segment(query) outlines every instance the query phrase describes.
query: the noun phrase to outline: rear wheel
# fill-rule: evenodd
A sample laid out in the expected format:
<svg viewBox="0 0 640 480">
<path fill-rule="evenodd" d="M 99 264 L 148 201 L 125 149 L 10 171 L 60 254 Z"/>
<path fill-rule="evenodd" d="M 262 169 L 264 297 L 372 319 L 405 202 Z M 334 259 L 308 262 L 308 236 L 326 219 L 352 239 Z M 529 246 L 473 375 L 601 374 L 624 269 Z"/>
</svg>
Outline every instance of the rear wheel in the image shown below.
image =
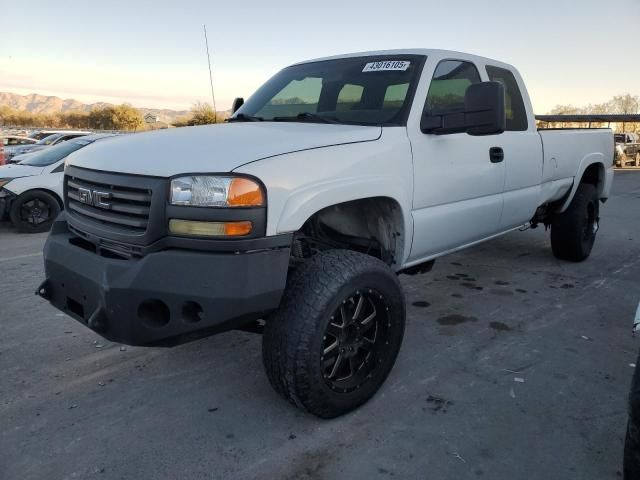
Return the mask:
<svg viewBox="0 0 640 480">
<path fill-rule="evenodd" d="M 551 244 L 553 253 L 557 258 L 577 262 L 585 260 L 590 255 L 599 226 L 599 201 L 596 187 L 591 184 L 581 183 L 578 188 L 571 203 L 565 212 L 555 215 L 551 225 Z"/>
<path fill-rule="evenodd" d="M 347 413 L 369 400 L 380 387 L 393 367 L 403 338 L 405 318 L 404 297 L 396 275 L 386 264 L 368 255 L 346 250 L 333 250 L 316 254 L 293 273 L 279 310 L 267 320 L 263 338 L 263 360 L 268 377 L 275 390 L 296 406 L 320 417 L 331 418 Z"/>
<path fill-rule="evenodd" d="M 53 222 L 60 212 L 60 206 L 56 198 L 52 195 L 43 191 L 29 191 L 22 194 L 13 202 L 10 212 L 10 218 L 14 226 L 20 231 L 26 233 L 37 233 L 44 232 L 49 230 Z"/>
</svg>

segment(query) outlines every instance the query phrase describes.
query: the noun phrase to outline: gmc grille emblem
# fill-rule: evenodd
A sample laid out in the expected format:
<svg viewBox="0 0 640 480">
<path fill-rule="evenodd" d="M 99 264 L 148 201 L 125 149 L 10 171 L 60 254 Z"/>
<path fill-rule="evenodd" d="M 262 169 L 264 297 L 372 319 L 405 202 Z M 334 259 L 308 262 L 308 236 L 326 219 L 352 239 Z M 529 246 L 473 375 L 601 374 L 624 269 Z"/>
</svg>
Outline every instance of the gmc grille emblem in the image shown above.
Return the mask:
<svg viewBox="0 0 640 480">
<path fill-rule="evenodd" d="M 80 202 L 89 205 L 99 208 L 106 209 L 111 209 L 111 204 L 107 200 L 111 198 L 111 193 L 97 190 L 91 190 L 87 188 L 81 187 L 78 190 L 78 198 Z"/>
</svg>

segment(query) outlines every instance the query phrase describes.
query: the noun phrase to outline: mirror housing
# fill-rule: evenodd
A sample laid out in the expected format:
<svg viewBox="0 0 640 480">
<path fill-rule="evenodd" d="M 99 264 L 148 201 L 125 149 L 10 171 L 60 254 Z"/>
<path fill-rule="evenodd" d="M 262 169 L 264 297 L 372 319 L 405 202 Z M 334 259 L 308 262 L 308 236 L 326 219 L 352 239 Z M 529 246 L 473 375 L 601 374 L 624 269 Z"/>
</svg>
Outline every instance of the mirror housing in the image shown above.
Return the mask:
<svg viewBox="0 0 640 480">
<path fill-rule="evenodd" d="M 423 133 L 440 135 L 465 132 L 474 136 L 491 135 L 503 133 L 506 127 L 505 98 L 504 86 L 498 82 L 481 82 L 469 86 L 465 93 L 464 108 L 441 113 L 434 115 L 425 114 L 422 118 L 420 128 Z"/>
<path fill-rule="evenodd" d="M 238 98 L 235 98 L 232 104 L 231 113 L 234 114 L 235 114 L 238 109 L 244 104 L 244 98 L 240 97 L 236 97 Z"/>
</svg>

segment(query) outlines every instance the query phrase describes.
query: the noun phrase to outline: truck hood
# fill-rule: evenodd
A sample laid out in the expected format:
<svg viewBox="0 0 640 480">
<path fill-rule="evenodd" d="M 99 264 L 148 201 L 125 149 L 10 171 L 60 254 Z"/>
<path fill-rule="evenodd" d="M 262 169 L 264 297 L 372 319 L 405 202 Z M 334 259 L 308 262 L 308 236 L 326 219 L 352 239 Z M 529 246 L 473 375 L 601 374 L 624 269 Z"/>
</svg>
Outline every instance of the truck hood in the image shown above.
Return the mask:
<svg viewBox="0 0 640 480">
<path fill-rule="evenodd" d="M 8 165 L 0 166 L 0 177 L 5 179 L 32 176 L 41 174 L 45 167 L 39 167 L 26 165 L 14 164 L 10 164 Z"/>
<path fill-rule="evenodd" d="M 151 176 L 167 177 L 187 173 L 228 172 L 247 163 L 277 155 L 329 146 L 378 140 L 383 128 L 376 126 L 363 126 L 284 122 L 245 122 L 180 128 L 150 132 L 114 138 L 104 142 L 97 142 L 68 156 L 67 164 L 84 168 Z"/>
</svg>

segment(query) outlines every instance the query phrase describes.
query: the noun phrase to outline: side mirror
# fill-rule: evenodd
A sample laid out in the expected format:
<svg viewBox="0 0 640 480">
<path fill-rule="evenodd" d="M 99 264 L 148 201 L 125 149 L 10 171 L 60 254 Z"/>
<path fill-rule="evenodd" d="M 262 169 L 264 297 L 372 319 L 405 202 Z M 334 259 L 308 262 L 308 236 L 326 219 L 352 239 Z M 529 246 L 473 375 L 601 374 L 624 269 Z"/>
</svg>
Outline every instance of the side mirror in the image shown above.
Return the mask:
<svg viewBox="0 0 640 480">
<path fill-rule="evenodd" d="M 464 107 L 449 111 L 445 111 L 434 115 L 427 114 L 422 117 L 420 126 L 423 133 L 440 135 L 465 132 L 474 136 L 498 134 L 503 133 L 506 127 L 505 102 L 505 95 L 504 86 L 498 82 L 484 82 L 471 85 L 465 90 Z"/>
<path fill-rule="evenodd" d="M 231 109 L 233 115 L 244 103 L 244 98 L 240 97 L 236 97 L 238 98 L 235 98 L 232 104 L 232 108 Z"/>
</svg>

